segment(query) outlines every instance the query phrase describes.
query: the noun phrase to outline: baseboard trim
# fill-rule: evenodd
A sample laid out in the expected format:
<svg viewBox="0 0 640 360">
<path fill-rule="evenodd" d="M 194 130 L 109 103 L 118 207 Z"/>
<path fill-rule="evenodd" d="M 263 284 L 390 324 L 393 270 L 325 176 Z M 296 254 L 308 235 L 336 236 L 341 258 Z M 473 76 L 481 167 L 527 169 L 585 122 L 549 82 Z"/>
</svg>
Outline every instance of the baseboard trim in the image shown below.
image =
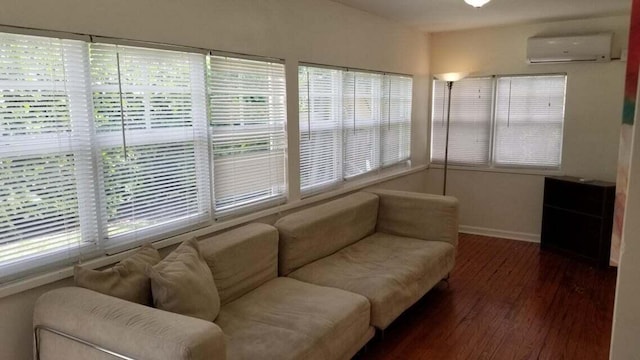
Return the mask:
<svg viewBox="0 0 640 360">
<path fill-rule="evenodd" d="M 459 232 L 469 234 L 503 238 L 507 239 L 530 242 L 536 243 L 540 243 L 540 234 L 536 234 L 510 231 L 495 229 L 479 227 L 463 225 L 459 225 Z"/>
</svg>

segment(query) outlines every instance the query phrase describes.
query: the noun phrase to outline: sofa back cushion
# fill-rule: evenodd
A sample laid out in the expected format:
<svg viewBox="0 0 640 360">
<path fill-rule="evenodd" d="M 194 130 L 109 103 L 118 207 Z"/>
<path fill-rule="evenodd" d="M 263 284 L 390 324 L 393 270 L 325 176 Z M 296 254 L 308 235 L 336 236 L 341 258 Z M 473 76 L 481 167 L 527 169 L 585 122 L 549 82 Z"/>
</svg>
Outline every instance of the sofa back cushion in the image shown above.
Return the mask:
<svg viewBox="0 0 640 360">
<path fill-rule="evenodd" d="M 252 223 L 218 235 L 201 239 L 200 244 L 201 253 L 211 270 L 220 296 L 221 305 L 229 303 L 277 276 L 278 244 L 278 231 L 272 226 L 264 224 Z"/>
<path fill-rule="evenodd" d="M 373 233 L 375 229 L 378 209 L 378 196 L 370 193 L 359 192 L 336 200 L 285 216 L 275 223 L 280 234 L 279 257 L 279 272 L 283 277 L 298 268 L 316 260 L 329 255 Z"/>
<path fill-rule="evenodd" d="M 156 265 L 161 259 L 160 255 L 156 249 L 150 244 L 144 244 L 132 255 L 112 267 L 102 271 L 94 270 L 81 266 L 74 266 L 74 279 L 77 286 L 85 288 L 115 297 L 145 305 L 152 305 L 151 283 L 145 272 L 146 265 Z"/>
<path fill-rule="evenodd" d="M 199 318 L 208 321 L 214 321 L 220 311 L 220 301 L 216 285 L 209 267 L 203 258 L 197 240 L 193 238 L 183 242 L 160 262 L 153 266 L 147 265 L 145 272 L 150 279 L 154 306 L 159 309 L 188 316 Z"/>
<path fill-rule="evenodd" d="M 375 190 L 369 190 L 379 196 L 379 207 L 376 231 L 389 234 L 426 240 L 447 242 L 457 248 L 458 230 L 458 200 L 453 197 L 411 192 L 388 190 Z"/>
</svg>

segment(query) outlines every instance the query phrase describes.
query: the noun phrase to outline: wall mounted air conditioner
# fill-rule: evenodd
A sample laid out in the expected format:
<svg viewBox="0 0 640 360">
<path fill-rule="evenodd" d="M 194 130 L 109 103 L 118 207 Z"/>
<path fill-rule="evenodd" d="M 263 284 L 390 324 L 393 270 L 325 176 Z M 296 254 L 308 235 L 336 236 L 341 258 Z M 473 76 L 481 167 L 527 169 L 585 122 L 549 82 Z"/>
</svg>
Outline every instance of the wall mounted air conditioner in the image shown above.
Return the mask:
<svg viewBox="0 0 640 360">
<path fill-rule="evenodd" d="M 613 33 L 599 33 L 601 34 L 555 37 L 532 37 L 527 40 L 527 62 L 530 64 L 544 64 L 555 63 L 578 62 L 606 62 L 611 60 L 611 44 Z"/>
</svg>

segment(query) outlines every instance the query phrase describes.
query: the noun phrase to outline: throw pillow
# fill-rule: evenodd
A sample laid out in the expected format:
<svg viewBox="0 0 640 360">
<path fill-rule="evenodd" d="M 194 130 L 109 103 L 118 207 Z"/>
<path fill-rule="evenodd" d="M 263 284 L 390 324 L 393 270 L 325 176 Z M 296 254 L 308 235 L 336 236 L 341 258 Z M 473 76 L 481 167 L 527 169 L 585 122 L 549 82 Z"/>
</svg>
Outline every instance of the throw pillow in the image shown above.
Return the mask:
<svg viewBox="0 0 640 360">
<path fill-rule="evenodd" d="M 74 279 L 77 286 L 85 288 L 105 294 L 145 305 L 151 305 L 152 303 L 150 280 L 145 273 L 146 266 L 157 264 L 161 259 L 157 250 L 150 244 L 145 244 L 134 254 L 108 269 L 102 271 L 89 269 L 79 266 L 74 266 Z"/>
<path fill-rule="evenodd" d="M 220 300 L 211 270 L 200 253 L 198 240 L 192 239 L 184 242 L 164 259 L 154 266 L 147 266 L 146 272 L 151 280 L 151 286 L 154 304 L 157 308 L 168 311 L 211 321 L 215 320 L 220 310 Z"/>
</svg>

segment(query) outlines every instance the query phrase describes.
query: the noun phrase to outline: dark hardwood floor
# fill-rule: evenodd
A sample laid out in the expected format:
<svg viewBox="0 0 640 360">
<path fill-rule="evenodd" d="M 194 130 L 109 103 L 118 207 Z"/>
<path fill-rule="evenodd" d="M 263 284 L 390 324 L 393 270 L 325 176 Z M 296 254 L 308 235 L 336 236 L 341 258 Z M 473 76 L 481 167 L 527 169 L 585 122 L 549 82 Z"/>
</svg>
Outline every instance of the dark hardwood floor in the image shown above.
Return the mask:
<svg viewBox="0 0 640 360">
<path fill-rule="evenodd" d="M 616 277 L 615 269 L 600 270 L 582 262 L 549 252 L 540 252 L 538 244 L 472 235 L 461 234 L 456 266 L 450 277 L 449 286 L 442 282 L 387 328 L 382 340 L 379 333 L 356 358 L 360 360 L 386 359 L 608 359 Z"/>
</svg>

